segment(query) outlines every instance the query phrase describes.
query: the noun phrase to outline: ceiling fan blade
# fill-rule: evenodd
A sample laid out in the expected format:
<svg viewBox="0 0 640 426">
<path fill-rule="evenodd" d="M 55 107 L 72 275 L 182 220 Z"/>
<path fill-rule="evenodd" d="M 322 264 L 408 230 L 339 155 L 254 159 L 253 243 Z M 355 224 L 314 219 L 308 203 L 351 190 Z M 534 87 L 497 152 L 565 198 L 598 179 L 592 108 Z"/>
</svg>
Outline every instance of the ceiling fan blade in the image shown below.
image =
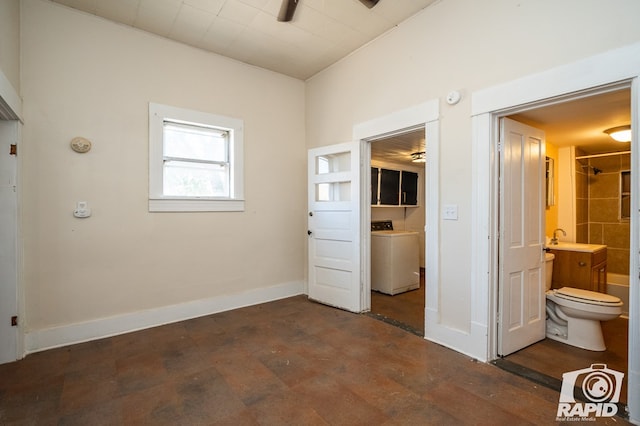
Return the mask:
<svg viewBox="0 0 640 426">
<path fill-rule="evenodd" d="M 370 9 L 374 7 L 380 1 L 378 0 L 360 0 L 360 2 Z"/>
<path fill-rule="evenodd" d="M 299 0 L 283 0 L 277 20 L 281 22 L 288 22 L 292 20 L 293 16 Z"/>
</svg>

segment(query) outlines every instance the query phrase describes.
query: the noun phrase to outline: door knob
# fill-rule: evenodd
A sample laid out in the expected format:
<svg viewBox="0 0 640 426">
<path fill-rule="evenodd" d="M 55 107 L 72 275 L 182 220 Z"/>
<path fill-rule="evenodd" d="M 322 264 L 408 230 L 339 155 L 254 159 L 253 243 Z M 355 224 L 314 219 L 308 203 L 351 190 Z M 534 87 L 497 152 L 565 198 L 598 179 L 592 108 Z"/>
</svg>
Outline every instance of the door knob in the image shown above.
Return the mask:
<svg viewBox="0 0 640 426">
<path fill-rule="evenodd" d="M 309 236 L 312 235 L 312 231 L 310 230 L 308 230 L 307 233 Z"/>
</svg>

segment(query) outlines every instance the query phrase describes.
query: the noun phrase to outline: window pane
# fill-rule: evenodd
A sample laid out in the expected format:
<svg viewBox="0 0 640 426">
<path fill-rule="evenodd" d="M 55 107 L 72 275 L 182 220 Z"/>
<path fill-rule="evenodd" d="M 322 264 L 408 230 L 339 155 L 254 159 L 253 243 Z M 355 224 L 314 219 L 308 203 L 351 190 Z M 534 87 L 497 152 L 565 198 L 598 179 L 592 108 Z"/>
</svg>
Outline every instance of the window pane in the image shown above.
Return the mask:
<svg viewBox="0 0 640 426">
<path fill-rule="evenodd" d="M 316 189 L 316 201 L 322 202 L 327 201 L 331 201 L 335 202 L 340 201 L 351 201 L 351 182 L 335 182 L 333 183 L 319 183 L 315 185 Z"/>
<path fill-rule="evenodd" d="M 327 158 L 323 157 L 317 157 L 318 165 L 318 174 L 324 174 L 329 173 L 329 161 Z"/>
<path fill-rule="evenodd" d="M 316 157 L 316 174 L 321 175 L 321 174 L 342 172 L 346 171 L 350 171 L 351 167 L 351 152 L 345 152 L 343 153 L 333 154 L 329 155 L 321 156 Z"/>
<path fill-rule="evenodd" d="M 209 161 L 215 161 L 228 162 L 228 136 L 227 132 L 211 128 L 188 125 L 169 122 L 165 122 L 163 129 L 164 153 L 164 157 L 172 157 L 193 159 Z"/>
<path fill-rule="evenodd" d="M 229 165 L 219 164 L 195 163 L 175 161 L 166 161 L 164 164 L 163 183 L 163 195 L 175 196 L 229 197 Z"/>
</svg>

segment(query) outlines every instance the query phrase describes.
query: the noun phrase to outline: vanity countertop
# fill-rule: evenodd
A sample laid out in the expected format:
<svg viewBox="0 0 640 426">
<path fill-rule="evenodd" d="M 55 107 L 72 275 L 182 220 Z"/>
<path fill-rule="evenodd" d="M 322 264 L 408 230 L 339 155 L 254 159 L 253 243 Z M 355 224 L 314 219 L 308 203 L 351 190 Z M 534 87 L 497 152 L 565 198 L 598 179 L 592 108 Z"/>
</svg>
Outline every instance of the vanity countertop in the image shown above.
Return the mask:
<svg viewBox="0 0 640 426">
<path fill-rule="evenodd" d="M 606 245 L 596 244 L 573 243 L 569 242 L 560 242 L 556 245 L 549 244 L 545 246 L 547 249 L 556 250 L 572 251 L 583 252 L 594 253 L 601 250 L 606 248 Z"/>
</svg>

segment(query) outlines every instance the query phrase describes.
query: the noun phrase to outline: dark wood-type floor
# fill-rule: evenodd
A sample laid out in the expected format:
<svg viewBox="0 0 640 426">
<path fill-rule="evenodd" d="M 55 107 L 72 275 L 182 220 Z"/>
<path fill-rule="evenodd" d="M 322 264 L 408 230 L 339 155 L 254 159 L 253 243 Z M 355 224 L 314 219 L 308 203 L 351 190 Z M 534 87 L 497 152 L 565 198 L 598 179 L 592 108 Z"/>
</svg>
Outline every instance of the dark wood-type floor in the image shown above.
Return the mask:
<svg viewBox="0 0 640 426">
<path fill-rule="evenodd" d="M 562 381 L 562 373 L 590 367 L 591 364 L 606 364 L 608 368 L 625 373 L 620 399 L 621 403 L 627 401 L 627 379 L 626 375 L 628 367 L 628 318 L 619 318 L 614 320 L 602 322 L 603 333 L 607 350 L 602 352 L 589 351 L 564 344 L 550 339 L 546 339 L 510 355 L 505 358 L 511 362 L 524 366 L 535 371 L 540 372 Z"/>
<path fill-rule="evenodd" d="M 32 354 L 18 362 L 0 365 L 0 425 L 69 425 L 214 425 L 363 425 L 554 424 L 559 394 L 489 364 L 477 362 L 464 355 L 429 342 L 418 336 L 366 315 L 353 314 L 308 301 L 304 295 L 110 338 Z M 608 420 L 609 424 L 627 424 L 620 418 Z"/>
<path fill-rule="evenodd" d="M 378 316 L 382 319 L 392 323 L 397 322 L 398 325 L 420 336 L 424 336 L 425 293 L 425 269 L 420 269 L 420 288 L 418 289 L 390 296 L 376 291 L 371 291 L 371 312 L 374 316 Z"/>
<path fill-rule="evenodd" d="M 619 318 L 614 320 L 602 323 L 603 333 L 607 350 L 603 352 L 596 352 L 585 350 L 571 346 L 549 339 L 544 340 L 505 357 L 508 361 L 526 369 L 556 380 L 546 381 L 559 389 L 563 373 L 588 367 L 592 364 L 606 364 L 608 368 L 625 373 L 620 399 L 621 403 L 627 401 L 628 339 L 628 318 Z M 421 269 L 421 285 L 419 289 L 392 296 L 372 291 L 371 300 L 373 316 L 406 329 L 420 336 L 424 335 L 425 280 L 424 269 Z M 516 367 L 517 374 L 523 372 L 526 377 L 532 373 Z"/>
</svg>

